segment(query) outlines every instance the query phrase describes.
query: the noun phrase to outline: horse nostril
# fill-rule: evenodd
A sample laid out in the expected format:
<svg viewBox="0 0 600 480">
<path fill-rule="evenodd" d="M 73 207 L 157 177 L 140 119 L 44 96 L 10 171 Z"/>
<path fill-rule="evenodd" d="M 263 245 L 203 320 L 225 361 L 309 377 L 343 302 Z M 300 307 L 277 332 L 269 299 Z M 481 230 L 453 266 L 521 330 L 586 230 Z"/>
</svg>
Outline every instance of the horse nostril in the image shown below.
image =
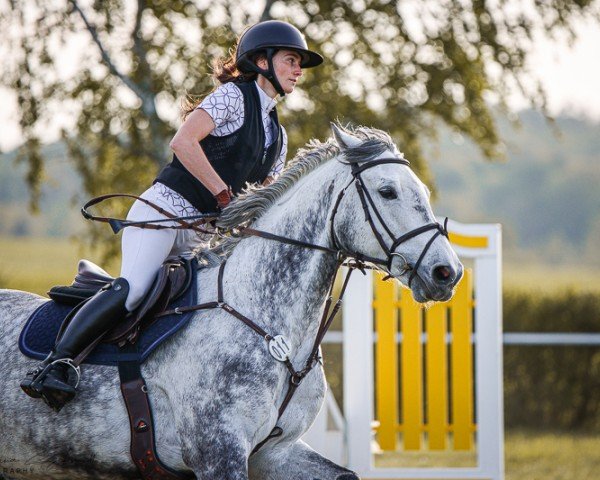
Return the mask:
<svg viewBox="0 0 600 480">
<path fill-rule="evenodd" d="M 445 265 L 444 265 L 433 268 L 433 276 L 436 281 L 440 283 L 448 283 L 452 281 L 454 277 L 454 272 L 451 267 Z"/>
</svg>

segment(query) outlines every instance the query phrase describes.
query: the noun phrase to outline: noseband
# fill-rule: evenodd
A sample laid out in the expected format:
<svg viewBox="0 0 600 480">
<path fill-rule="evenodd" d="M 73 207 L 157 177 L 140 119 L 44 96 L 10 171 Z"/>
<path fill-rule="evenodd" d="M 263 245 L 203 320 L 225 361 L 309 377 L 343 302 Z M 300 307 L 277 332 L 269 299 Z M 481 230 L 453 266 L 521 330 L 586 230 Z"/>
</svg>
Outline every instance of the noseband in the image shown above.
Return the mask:
<svg viewBox="0 0 600 480">
<path fill-rule="evenodd" d="M 403 272 L 411 271 L 408 282 L 409 288 L 428 250 L 439 235 L 448 236 L 447 226 L 448 218 L 446 218 L 443 225 L 437 222 L 430 223 L 417 228 L 399 236 L 395 237 L 378 210 L 369 192 L 365 187 L 360 174 L 368 169 L 384 164 L 398 164 L 410 166 L 408 160 L 396 158 L 383 158 L 365 163 L 361 165 L 355 163 L 351 164 L 352 180 L 339 194 L 335 204 L 330 222 L 330 232 L 332 240 L 338 251 L 343 252 L 347 256 L 379 265 L 385 266 L 391 277 L 391 270 L 394 257 L 400 257 L 404 262 L 405 266 Z M 350 184 L 355 184 L 363 209 L 365 219 L 369 224 L 376 239 L 386 255 L 387 259 L 382 259 L 361 255 L 357 253 L 351 253 L 344 249 L 339 247 L 334 228 L 334 220 L 339 206 Z M 431 230 L 436 230 L 425 246 L 413 267 L 402 254 L 395 252 L 396 248 L 408 240 Z M 381 232 L 376 227 L 371 210 L 392 242 L 390 248 L 385 242 Z"/>
</svg>

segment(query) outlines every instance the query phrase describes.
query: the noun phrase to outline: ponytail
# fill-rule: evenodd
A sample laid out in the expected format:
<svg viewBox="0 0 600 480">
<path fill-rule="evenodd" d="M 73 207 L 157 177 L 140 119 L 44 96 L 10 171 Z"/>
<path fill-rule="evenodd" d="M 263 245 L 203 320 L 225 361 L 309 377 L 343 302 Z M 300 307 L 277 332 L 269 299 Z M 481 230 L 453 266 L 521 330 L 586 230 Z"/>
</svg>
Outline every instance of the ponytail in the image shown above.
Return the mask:
<svg viewBox="0 0 600 480">
<path fill-rule="evenodd" d="M 224 84 L 232 82 L 237 83 L 243 83 L 252 81 L 256 79 L 258 74 L 256 72 L 244 73 L 239 70 L 236 64 L 236 49 L 230 49 L 228 57 L 220 57 L 214 60 L 212 66 L 213 73 L 212 75 L 213 79 L 220 84 Z M 201 96 L 188 94 L 182 99 L 181 105 L 183 122 L 198 106 L 205 96 Z M 256 61 L 262 57 L 264 57 L 264 53 L 258 53 L 252 61 Z"/>
</svg>

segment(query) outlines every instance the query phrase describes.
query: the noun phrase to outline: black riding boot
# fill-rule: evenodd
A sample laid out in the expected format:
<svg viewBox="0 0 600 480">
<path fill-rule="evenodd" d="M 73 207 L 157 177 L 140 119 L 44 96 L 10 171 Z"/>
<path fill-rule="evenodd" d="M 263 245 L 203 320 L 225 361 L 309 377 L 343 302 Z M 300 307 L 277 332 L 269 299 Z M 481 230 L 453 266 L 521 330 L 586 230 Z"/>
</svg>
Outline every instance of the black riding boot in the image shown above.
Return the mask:
<svg viewBox="0 0 600 480">
<path fill-rule="evenodd" d="M 73 359 L 78 355 L 96 339 L 106 332 L 128 313 L 124 305 L 129 292 L 129 283 L 123 278 L 118 278 L 97 293 L 78 310 L 66 328 L 53 350 L 43 363 L 34 370 L 27 373 L 26 377 L 20 384 L 25 393 L 34 398 L 42 398 L 51 408 L 58 411 L 75 396 L 80 374 L 78 366 L 74 365 Z"/>
</svg>

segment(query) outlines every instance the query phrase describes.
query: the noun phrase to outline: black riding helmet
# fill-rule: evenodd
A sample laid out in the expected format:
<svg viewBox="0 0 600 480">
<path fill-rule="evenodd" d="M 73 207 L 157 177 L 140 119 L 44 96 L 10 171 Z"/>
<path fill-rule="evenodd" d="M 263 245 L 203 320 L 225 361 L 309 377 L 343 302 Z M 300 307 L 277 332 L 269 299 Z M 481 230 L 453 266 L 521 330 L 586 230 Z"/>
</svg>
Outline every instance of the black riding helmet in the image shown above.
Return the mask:
<svg viewBox="0 0 600 480">
<path fill-rule="evenodd" d="M 293 50 L 301 55 L 301 68 L 309 68 L 317 66 L 323 62 L 323 58 L 315 52 L 309 50 L 303 35 L 297 28 L 286 22 L 274 20 L 257 23 L 249 28 L 242 34 L 239 40 L 236 52 L 236 66 L 242 73 L 259 73 L 269 80 L 280 95 L 284 97 L 285 93 L 275 75 L 272 60 L 273 55 L 280 49 Z M 268 64 L 268 70 L 264 70 L 257 66 L 252 57 L 259 52 L 265 52 Z"/>
</svg>

